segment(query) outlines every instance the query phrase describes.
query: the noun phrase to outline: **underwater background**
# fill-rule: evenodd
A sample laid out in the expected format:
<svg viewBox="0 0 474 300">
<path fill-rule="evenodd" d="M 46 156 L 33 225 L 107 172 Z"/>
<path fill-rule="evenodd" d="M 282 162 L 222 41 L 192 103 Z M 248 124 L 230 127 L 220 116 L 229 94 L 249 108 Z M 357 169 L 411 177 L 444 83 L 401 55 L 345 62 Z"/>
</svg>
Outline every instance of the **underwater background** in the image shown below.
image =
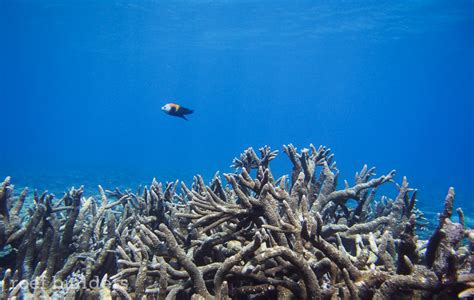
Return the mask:
<svg viewBox="0 0 474 300">
<path fill-rule="evenodd" d="M 456 189 L 456 207 L 461 205 L 472 227 L 474 172 L 473 148 L 474 50 L 474 1 L 347 1 L 336 3 L 325 1 L 0 1 L 0 133 L 0 176 L 11 175 L 15 186 L 54 192 L 58 197 L 71 186 L 85 185 L 86 194 L 97 194 L 97 183 L 111 190 L 116 186 L 135 189 L 139 185 L 149 184 L 154 176 L 161 181 L 182 180 L 189 183 L 195 174 L 202 174 L 208 182 L 216 171 L 231 172 L 231 160 L 248 147 L 270 146 L 281 151 L 283 144 L 292 143 L 299 148 L 322 144 L 331 148 L 341 171 L 340 184 L 346 179 L 353 183 L 354 174 L 365 164 L 377 167 L 379 176 L 396 168 L 398 181 L 407 176 L 411 186 L 419 189 L 418 206 L 427 213 L 440 211 L 449 185 Z M 175 102 L 195 110 L 188 121 L 164 115 L 159 109 L 167 102 Z M 275 175 L 291 173 L 291 162 L 282 153 L 271 165 Z"/>
</svg>

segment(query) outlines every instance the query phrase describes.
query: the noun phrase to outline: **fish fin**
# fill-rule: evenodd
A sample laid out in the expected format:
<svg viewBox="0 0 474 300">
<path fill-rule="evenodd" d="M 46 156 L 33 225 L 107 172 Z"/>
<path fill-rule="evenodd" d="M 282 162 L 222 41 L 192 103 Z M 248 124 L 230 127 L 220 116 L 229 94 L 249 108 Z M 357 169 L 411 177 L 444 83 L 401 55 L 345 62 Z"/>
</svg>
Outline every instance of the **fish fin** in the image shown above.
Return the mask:
<svg viewBox="0 0 474 300">
<path fill-rule="evenodd" d="M 184 120 L 188 121 L 188 119 L 184 116 L 186 115 L 179 115 L 179 117 L 184 119 Z"/>
</svg>

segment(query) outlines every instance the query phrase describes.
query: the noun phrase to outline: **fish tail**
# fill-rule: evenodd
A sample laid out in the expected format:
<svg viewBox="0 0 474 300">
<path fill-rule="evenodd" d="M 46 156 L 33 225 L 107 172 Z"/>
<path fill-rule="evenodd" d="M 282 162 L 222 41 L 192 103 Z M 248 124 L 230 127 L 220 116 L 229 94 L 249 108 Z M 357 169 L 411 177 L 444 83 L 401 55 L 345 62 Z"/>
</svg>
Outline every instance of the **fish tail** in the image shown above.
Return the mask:
<svg viewBox="0 0 474 300">
<path fill-rule="evenodd" d="M 181 107 L 179 112 L 184 115 L 192 114 L 195 111 L 187 108 Z"/>
</svg>

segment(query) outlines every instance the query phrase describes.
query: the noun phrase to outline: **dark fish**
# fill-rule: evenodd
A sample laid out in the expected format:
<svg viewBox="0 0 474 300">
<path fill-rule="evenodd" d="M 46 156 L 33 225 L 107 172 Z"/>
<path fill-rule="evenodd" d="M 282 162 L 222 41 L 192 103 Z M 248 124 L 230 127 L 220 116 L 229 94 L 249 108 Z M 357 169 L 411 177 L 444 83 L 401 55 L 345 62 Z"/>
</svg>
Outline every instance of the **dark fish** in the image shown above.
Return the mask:
<svg viewBox="0 0 474 300">
<path fill-rule="evenodd" d="M 186 108 L 174 103 L 168 103 L 161 108 L 162 111 L 169 115 L 178 117 L 188 120 L 185 116 L 191 114 L 195 111 L 187 108 Z"/>
</svg>

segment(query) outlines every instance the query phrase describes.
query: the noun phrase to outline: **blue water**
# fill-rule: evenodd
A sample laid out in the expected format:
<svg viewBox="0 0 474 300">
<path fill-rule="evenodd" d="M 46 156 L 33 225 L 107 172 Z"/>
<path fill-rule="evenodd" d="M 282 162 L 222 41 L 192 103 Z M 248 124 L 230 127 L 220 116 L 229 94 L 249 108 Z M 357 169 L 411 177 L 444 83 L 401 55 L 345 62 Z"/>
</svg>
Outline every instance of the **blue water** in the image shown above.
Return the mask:
<svg viewBox="0 0 474 300">
<path fill-rule="evenodd" d="M 0 1 L 0 176 L 12 175 L 15 185 L 60 192 L 83 183 L 92 192 L 99 183 L 110 189 L 116 186 L 135 188 L 140 184 L 148 184 L 154 176 L 163 181 L 178 179 L 189 181 L 199 172 L 209 181 L 215 171 L 230 172 L 231 159 L 250 146 L 257 148 L 266 144 L 280 151 L 283 144 L 293 143 L 299 148 L 323 144 L 333 149 L 342 177 L 352 182 L 354 173 L 366 163 L 377 168 L 379 175 L 396 168 L 398 182 L 406 174 L 412 187 L 419 188 L 419 205 L 433 211 L 441 209 L 448 186 L 455 186 L 457 193 L 456 206 L 463 206 L 467 216 L 474 217 L 473 103 L 474 95 L 474 1 L 346 1 L 336 4 L 329 1 L 41 1 Z M 187 121 L 162 114 L 159 107 L 168 102 L 177 102 L 196 111 Z M 288 159 L 282 152 L 272 165 L 276 175 L 292 172 Z"/>
</svg>

